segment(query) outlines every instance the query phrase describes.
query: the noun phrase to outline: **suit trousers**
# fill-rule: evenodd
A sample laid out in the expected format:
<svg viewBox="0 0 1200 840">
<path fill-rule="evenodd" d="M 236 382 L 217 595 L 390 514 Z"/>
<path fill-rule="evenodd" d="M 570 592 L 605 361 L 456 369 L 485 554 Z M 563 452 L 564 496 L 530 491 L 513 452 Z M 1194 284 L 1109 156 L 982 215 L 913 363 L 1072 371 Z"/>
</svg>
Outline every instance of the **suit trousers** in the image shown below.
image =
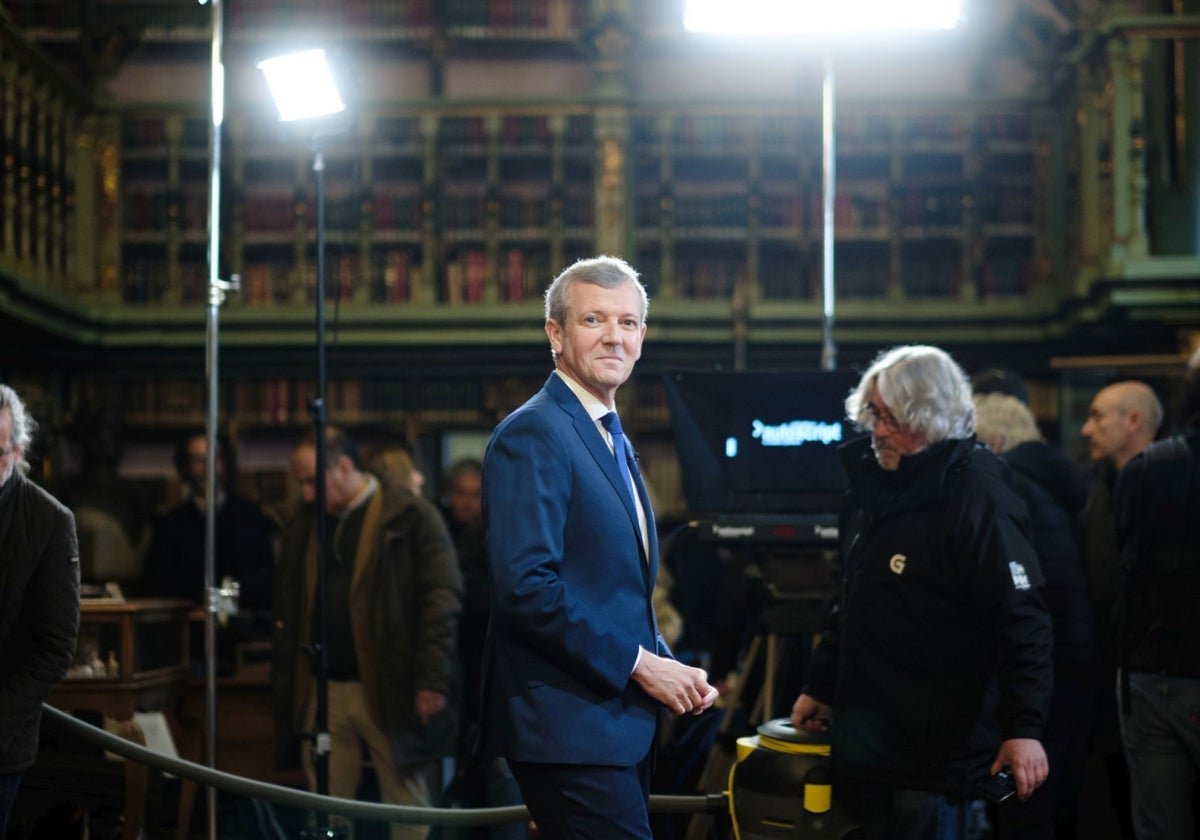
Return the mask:
<svg viewBox="0 0 1200 840">
<path fill-rule="evenodd" d="M 381 801 L 389 804 L 431 808 L 430 782 L 437 771 L 437 764 L 398 764 L 390 737 L 372 720 L 361 682 L 330 680 L 328 684 L 328 726 L 331 744 L 329 756 L 329 795 L 354 800 L 362 779 L 364 749 L 369 757 L 379 783 Z M 391 823 L 391 840 L 424 840 L 430 831 L 428 826 Z M 304 765 L 311 790 L 317 790 L 314 754 L 310 743 L 304 747 Z M 313 731 L 315 720 L 315 694 L 309 701 L 306 718 L 308 731 Z M 347 827 L 352 840 L 353 830 L 350 819 L 334 815 L 330 821 Z"/>
<path fill-rule="evenodd" d="M 534 763 L 509 760 L 509 764 L 538 831 L 538 840 L 652 840 L 648 812 L 651 760 L 649 756 L 634 766 L 607 766 Z"/>
<path fill-rule="evenodd" d="M 22 773 L 16 773 L 0 774 L 0 839 L 6 835 L 6 828 L 16 797 L 22 777 Z"/>
</svg>

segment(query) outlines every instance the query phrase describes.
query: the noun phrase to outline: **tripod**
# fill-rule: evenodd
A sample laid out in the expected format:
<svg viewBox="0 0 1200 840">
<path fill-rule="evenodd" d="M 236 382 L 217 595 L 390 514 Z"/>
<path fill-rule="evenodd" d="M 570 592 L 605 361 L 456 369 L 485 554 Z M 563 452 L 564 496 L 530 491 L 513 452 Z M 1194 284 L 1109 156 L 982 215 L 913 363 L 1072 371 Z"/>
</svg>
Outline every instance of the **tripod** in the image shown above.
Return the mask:
<svg viewBox="0 0 1200 840">
<path fill-rule="evenodd" d="M 748 646 L 740 671 L 740 676 L 731 693 L 726 696 L 726 710 L 719 732 L 724 733 L 731 729 L 737 713 L 748 700 L 746 723 L 752 727 L 768 722 L 780 714 L 777 704 L 779 673 L 789 647 L 811 641 L 814 631 L 814 617 L 810 614 L 821 606 L 813 602 L 772 603 L 764 609 L 757 629 Z M 761 682 L 756 686 L 753 677 L 761 666 Z M 783 716 L 790 713 L 790 706 L 782 711 Z"/>
<path fill-rule="evenodd" d="M 701 777 L 702 793 L 719 793 L 724 790 L 736 755 L 735 725 L 746 724 L 751 732 L 777 716 L 776 700 L 780 682 L 780 670 L 791 658 L 788 653 L 800 653 L 805 660 L 819 629 L 825 602 L 833 590 L 832 559 L 836 552 L 831 547 L 790 545 L 764 547 L 740 559 L 745 565 L 747 583 L 757 590 L 763 605 L 755 623 L 755 628 L 740 665 L 738 678 L 732 691 L 723 698 L 724 712 Z M 688 825 L 687 840 L 706 840 L 712 817 L 697 814 Z M 784 714 L 790 713 L 791 697 Z"/>
</svg>

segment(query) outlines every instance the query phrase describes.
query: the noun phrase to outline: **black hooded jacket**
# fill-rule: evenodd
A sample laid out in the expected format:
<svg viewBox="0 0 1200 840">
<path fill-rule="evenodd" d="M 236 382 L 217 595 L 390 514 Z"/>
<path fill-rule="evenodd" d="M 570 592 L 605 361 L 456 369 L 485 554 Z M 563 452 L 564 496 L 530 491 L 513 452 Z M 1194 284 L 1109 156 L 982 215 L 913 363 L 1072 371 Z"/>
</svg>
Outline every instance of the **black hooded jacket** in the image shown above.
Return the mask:
<svg viewBox="0 0 1200 840">
<path fill-rule="evenodd" d="M 1099 662 L 1098 640 L 1081 541 L 1079 518 L 1088 498 L 1088 482 L 1081 470 L 1061 451 L 1043 442 L 1029 442 L 1017 446 L 1000 456 L 1012 469 L 1014 487 L 1029 508 L 1034 546 L 1046 581 L 1040 592 L 1052 617 L 1054 630 L 1053 662 L 1057 676 L 1090 680 L 1095 678 Z"/>
<path fill-rule="evenodd" d="M 1200 680 L 1200 613 L 1196 607 L 1200 600 L 1200 424 L 1193 424 L 1186 433 L 1156 442 L 1134 457 L 1119 475 L 1115 497 L 1123 546 L 1123 582 L 1120 606 L 1120 653 L 1123 668 L 1127 671 L 1143 671 Z"/>
<path fill-rule="evenodd" d="M 0 488 L 0 705 L 0 775 L 24 772 L 36 759 L 42 703 L 65 674 L 74 656 L 79 623 L 80 577 L 76 531 L 72 513 L 49 494 L 15 471 Z"/>
<path fill-rule="evenodd" d="M 970 797 L 974 783 L 987 775 L 1002 739 L 1042 737 L 1052 683 L 1050 618 L 1037 590 L 1043 579 L 1030 539 L 1026 507 L 1011 489 L 1004 465 L 972 438 L 942 441 L 903 459 L 894 473 L 877 466 L 867 438 L 852 442 L 840 450 L 851 481 L 840 525 L 844 571 L 839 599 L 815 654 L 805 693 L 833 706 L 833 759 L 840 773 L 903 787 Z"/>
</svg>

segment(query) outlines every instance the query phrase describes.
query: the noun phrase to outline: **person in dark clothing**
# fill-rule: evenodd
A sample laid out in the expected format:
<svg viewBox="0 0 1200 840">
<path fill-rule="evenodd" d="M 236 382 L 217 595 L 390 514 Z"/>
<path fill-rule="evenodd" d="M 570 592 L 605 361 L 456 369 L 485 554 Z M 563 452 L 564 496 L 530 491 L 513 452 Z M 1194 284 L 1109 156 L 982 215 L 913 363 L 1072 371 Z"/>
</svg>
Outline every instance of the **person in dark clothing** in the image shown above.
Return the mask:
<svg viewBox="0 0 1200 840">
<path fill-rule="evenodd" d="M 73 513 L 26 477 L 29 467 L 26 454 L 31 446 L 35 424 L 15 390 L 0 383 L 0 663 L 0 805 L 0 838 L 4 835 L 22 775 L 36 761 L 42 703 L 72 664 L 79 624 L 80 571 L 78 546 Z"/>
<path fill-rule="evenodd" d="M 1200 599 L 1200 350 L 1190 358 L 1185 375 L 1186 432 L 1152 444 L 1131 459 L 1118 476 L 1115 499 L 1124 570 L 1118 644 L 1121 670 L 1120 720 L 1123 745 L 1130 772 L 1132 817 L 1137 840 L 1191 839 L 1197 828 L 1195 786 L 1200 774 L 1200 613 L 1196 612 Z"/>
<path fill-rule="evenodd" d="M 490 609 L 490 587 L 488 577 L 487 556 L 481 506 L 482 488 L 482 463 L 476 459 L 464 459 L 453 464 L 446 474 L 440 509 L 454 543 L 463 580 L 463 609 L 460 623 L 459 644 L 464 672 L 464 693 L 463 722 L 477 723 L 478 718 L 480 682 L 480 662 Z"/>
<path fill-rule="evenodd" d="M 48 488 L 61 503 L 73 512 L 80 551 L 82 580 L 89 583 L 116 583 L 135 587 L 150 540 L 153 511 L 138 483 L 120 475 L 118 467 L 124 455 L 124 407 L 113 403 L 89 402 L 78 408 L 69 427 L 71 437 L 78 450 L 80 461 L 77 471 L 62 471 Z"/>
<path fill-rule="evenodd" d="M 401 486 L 386 486 L 364 470 L 357 446 L 343 429 L 326 427 L 324 476 L 317 473 L 317 432 L 309 431 L 292 451 L 291 470 L 301 489 L 306 508 L 285 529 L 276 581 L 272 679 L 277 731 L 282 741 L 297 733 L 314 731 L 318 678 L 326 677 L 328 704 L 328 794 L 341 798 L 355 799 L 364 768 L 364 753 L 369 753 L 384 803 L 430 807 L 441 760 L 452 751 L 457 722 L 459 684 L 455 641 L 461 601 L 461 579 L 444 523 L 433 505 Z M 392 823 L 391 840 L 424 840 L 428 826 Z M 316 751 L 307 741 L 302 752 L 311 788 L 317 788 Z M 326 567 L 323 605 L 316 602 L 319 559 Z M 319 673 L 312 656 L 314 642 L 324 647 L 326 673 Z M 317 516 L 326 516 L 324 552 L 318 550 Z M 316 637 L 318 606 L 326 613 L 325 638 Z M 324 512 L 315 509 L 317 481 L 324 481 Z"/>
<path fill-rule="evenodd" d="M 1012 469 L 1013 486 L 1029 508 L 1035 549 L 1046 580 L 1041 592 L 1053 621 L 1054 686 L 1044 742 L 1051 768 L 1047 781 L 1029 800 L 998 810 L 1001 838 L 1050 838 L 1075 835 L 1080 793 L 1098 693 L 1099 654 L 1077 519 L 1087 500 L 1087 478 L 1065 454 L 1043 441 L 1030 409 L 1016 397 L 993 393 L 975 397 L 977 436 Z"/>
<path fill-rule="evenodd" d="M 943 350 L 926 346 L 905 346 L 880 354 L 846 401 L 847 417 L 872 433 L 840 449 L 850 482 L 839 525 L 842 559 L 840 591 L 791 717 L 796 727 L 823 728 L 832 717 L 832 757 L 841 788 L 849 784 L 867 838 L 930 840 L 981 836 L 978 783 L 1005 767 L 1011 771 L 1019 798 L 1028 799 L 1049 773 L 1042 743 L 1052 684 L 1050 617 L 1036 589 L 1043 582 L 1024 505 L 1010 487 L 1004 464 L 975 441 L 971 388 L 963 371 Z"/>
<path fill-rule="evenodd" d="M 460 735 L 456 751 L 457 770 L 449 792 L 453 800 L 469 807 L 497 807 L 522 804 L 520 792 L 505 761 L 501 758 L 484 759 L 473 754 L 479 735 L 480 700 L 482 688 L 481 657 L 491 610 L 491 595 L 482 511 L 482 464 L 478 459 L 464 458 L 451 465 L 444 478 L 440 509 L 454 544 L 463 580 L 463 602 L 459 628 L 459 656 L 463 673 L 463 693 Z M 443 830 L 441 837 L 447 839 L 491 838 L 495 840 L 520 840 L 529 836 L 528 826 L 520 821 L 484 827 Z"/>
<path fill-rule="evenodd" d="M 1083 518 L 1085 541 L 1094 608 L 1099 625 L 1102 651 L 1110 653 L 1113 636 L 1112 618 L 1118 599 L 1121 563 L 1118 556 L 1115 512 L 1113 506 L 1113 491 L 1117 475 L 1130 460 L 1154 441 L 1163 420 L 1163 407 L 1154 391 L 1144 382 L 1129 380 L 1115 383 L 1100 390 L 1093 399 L 1081 433 L 1087 441 L 1094 468 L 1094 474 Z"/>
<path fill-rule="evenodd" d="M 206 475 L 207 437 L 201 429 L 183 436 L 176 445 L 174 460 L 176 471 L 185 488 L 187 497 L 155 521 L 152 541 L 144 563 L 140 591 L 146 595 L 186 599 L 198 604 L 207 604 L 204 589 Z M 214 586 L 228 576 L 239 583 L 239 612 L 268 618 L 271 609 L 274 557 L 272 524 L 255 503 L 236 494 L 226 481 L 228 443 L 219 439 L 216 460 L 216 514 Z M 260 623 L 269 628 L 269 620 Z"/>
<path fill-rule="evenodd" d="M 1118 667 L 1116 612 L 1120 600 L 1121 568 L 1113 495 L 1118 472 L 1136 455 L 1154 441 L 1163 420 L 1162 404 L 1152 388 L 1144 382 L 1128 379 L 1105 387 L 1094 396 L 1081 432 L 1088 443 L 1092 469 L 1087 503 L 1081 518 L 1088 575 L 1101 659 L 1100 690 L 1091 750 L 1104 763 L 1111 802 L 1122 839 L 1135 837 L 1129 805 L 1129 775 L 1122 745 L 1114 686 Z"/>
</svg>

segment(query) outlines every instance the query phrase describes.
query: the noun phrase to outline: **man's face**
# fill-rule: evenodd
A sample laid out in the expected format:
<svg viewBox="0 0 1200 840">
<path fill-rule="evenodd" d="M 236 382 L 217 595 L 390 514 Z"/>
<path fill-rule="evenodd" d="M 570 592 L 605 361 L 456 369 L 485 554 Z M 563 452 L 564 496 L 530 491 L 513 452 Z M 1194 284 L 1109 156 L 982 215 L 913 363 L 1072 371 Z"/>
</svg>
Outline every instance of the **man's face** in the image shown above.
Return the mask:
<svg viewBox="0 0 1200 840">
<path fill-rule="evenodd" d="M 205 490 L 207 455 L 207 438 L 203 435 L 197 435 L 188 440 L 186 448 L 186 471 L 188 483 L 197 494 L 203 494 Z M 218 479 L 218 487 L 223 476 L 224 463 L 220 456 L 220 451 L 218 447 L 218 455 L 216 463 L 216 471 Z"/>
<path fill-rule="evenodd" d="M 481 476 L 471 473 L 466 473 L 458 475 L 446 491 L 446 500 L 449 511 L 454 520 L 459 523 L 469 523 L 477 521 L 481 518 Z"/>
<path fill-rule="evenodd" d="M 607 405 L 612 405 L 617 388 L 627 380 L 640 356 L 646 328 L 642 320 L 642 298 L 632 282 L 610 289 L 586 282 L 576 282 L 567 288 L 565 323 L 560 324 L 553 320 L 547 321 L 546 330 L 552 349 L 556 355 L 558 368 Z"/>
<path fill-rule="evenodd" d="M 5 408 L 0 411 L 0 486 L 4 485 L 12 476 L 21 453 L 20 447 L 16 446 L 13 441 L 14 425 L 11 409 Z"/>
<path fill-rule="evenodd" d="M 339 514 L 347 509 L 354 498 L 354 493 L 350 491 L 350 484 L 344 479 L 349 460 L 343 457 L 332 464 L 327 464 L 325 480 L 325 503 L 326 511 L 332 514 Z M 305 445 L 296 449 L 291 456 L 291 465 L 292 473 L 300 486 L 303 500 L 308 504 L 314 503 L 316 498 L 316 450 L 314 446 Z"/>
<path fill-rule="evenodd" d="M 873 450 L 878 463 L 884 470 L 893 471 L 898 469 L 901 457 L 915 454 L 925 449 L 928 443 L 923 434 L 919 433 L 900 423 L 884 402 L 876 387 L 871 393 L 869 411 Z"/>
<path fill-rule="evenodd" d="M 1104 388 L 1096 395 L 1089 408 L 1088 418 L 1082 428 L 1082 434 L 1087 440 L 1091 459 L 1098 461 L 1112 461 L 1116 455 L 1129 445 L 1132 432 L 1129 413 L 1120 403 L 1117 392 L 1109 388 Z"/>
</svg>

